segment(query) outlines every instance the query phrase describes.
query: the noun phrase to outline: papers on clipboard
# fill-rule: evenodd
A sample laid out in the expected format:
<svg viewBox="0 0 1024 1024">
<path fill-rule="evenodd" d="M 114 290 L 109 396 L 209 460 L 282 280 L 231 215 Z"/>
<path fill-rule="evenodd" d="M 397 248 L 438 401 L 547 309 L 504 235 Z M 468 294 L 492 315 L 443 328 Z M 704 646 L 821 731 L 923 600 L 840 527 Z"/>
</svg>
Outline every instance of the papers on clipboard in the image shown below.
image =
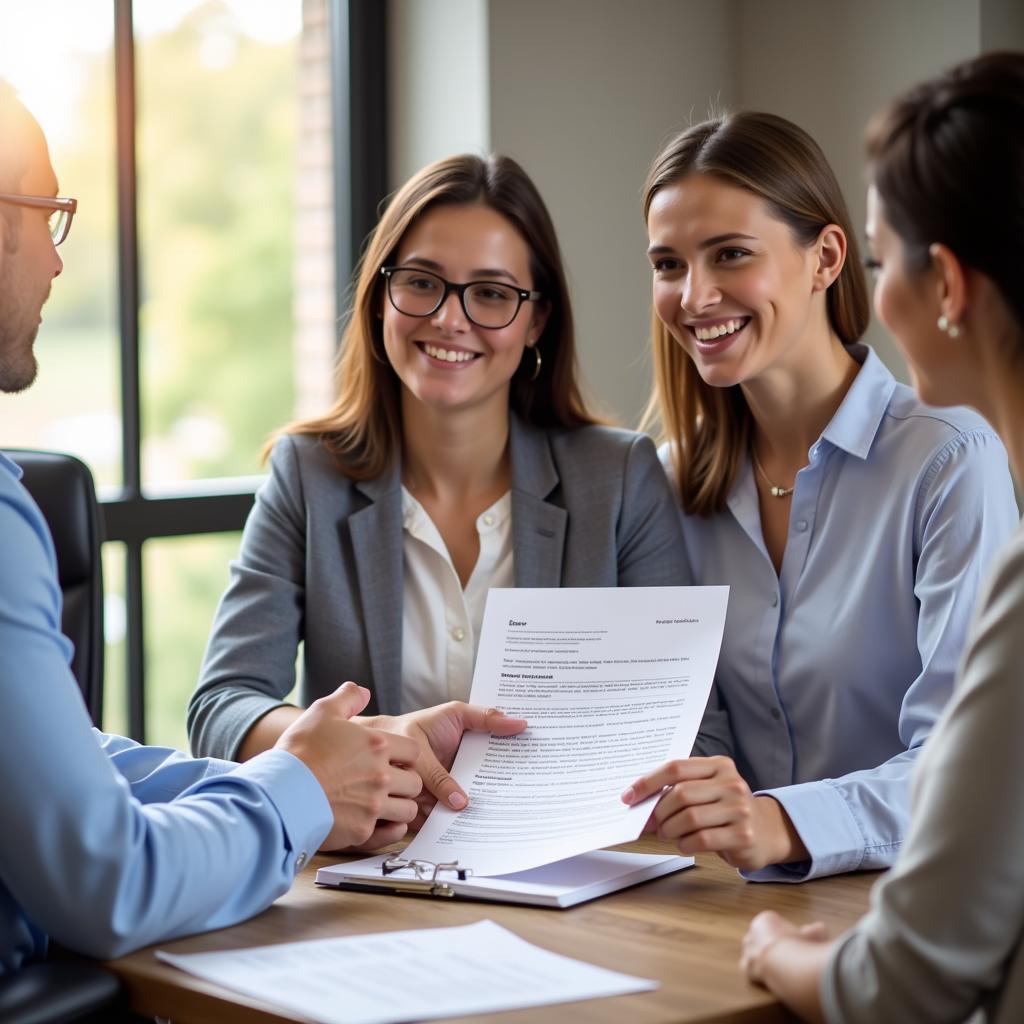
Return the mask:
<svg viewBox="0 0 1024 1024">
<path fill-rule="evenodd" d="M 384 874 L 386 855 L 320 868 L 316 876 L 317 885 L 350 889 L 445 897 L 454 897 L 564 909 L 615 891 L 691 867 L 694 858 L 668 855 L 654 855 L 602 850 L 589 853 L 506 876 L 479 877 L 452 869 L 431 870 L 443 866 L 425 865 L 419 870 L 409 866 Z"/>
<path fill-rule="evenodd" d="M 466 733 L 451 772 L 470 796 L 470 805 L 459 814 L 439 804 L 397 862 L 377 857 L 320 869 L 316 880 L 321 885 L 565 907 L 693 865 L 692 859 L 594 850 L 637 839 L 657 798 L 629 808 L 621 802 L 621 792 L 638 777 L 671 759 L 689 756 L 709 697 L 724 627 L 728 587 L 665 587 L 661 588 L 497 589 L 489 592 L 470 700 L 527 720 L 527 731 L 511 738 Z"/>
<path fill-rule="evenodd" d="M 635 779 L 672 759 L 689 757 L 710 693 L 723 634 L 728 587 L 637 587 L 560 589 L 492 589 L 488 596 L 470 699 L 474 704 L 497 707 L 528 722 L 526 732 L 506 738 L 467 732 L 451 771 L 471 800 L 461 813 L 438 804 L 404 853 L 407 858 L 438 863 L 457 862 L 476 876 L 516 873 L 638 838 L 657 798 L 627 808 L 620 795 Z"/>
</svg>

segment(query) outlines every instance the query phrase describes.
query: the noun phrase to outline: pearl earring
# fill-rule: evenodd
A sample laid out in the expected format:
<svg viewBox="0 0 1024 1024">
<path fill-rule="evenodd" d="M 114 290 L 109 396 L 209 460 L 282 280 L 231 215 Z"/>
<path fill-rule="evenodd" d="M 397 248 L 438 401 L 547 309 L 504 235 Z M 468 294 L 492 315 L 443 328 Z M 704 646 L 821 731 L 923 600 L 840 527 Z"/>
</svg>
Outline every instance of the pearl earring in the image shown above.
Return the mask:
<svg viewBox="0 0 1024 1024">
<path fill-rule="evenodd" d="M 959 325 L 950 322 L 947 316 L 944 314 L 939 316 L 937 323 L 938 329 L 946 333 L 952 339 L 958 338 L 960 334 L 960 329 Z"/>
</svg>

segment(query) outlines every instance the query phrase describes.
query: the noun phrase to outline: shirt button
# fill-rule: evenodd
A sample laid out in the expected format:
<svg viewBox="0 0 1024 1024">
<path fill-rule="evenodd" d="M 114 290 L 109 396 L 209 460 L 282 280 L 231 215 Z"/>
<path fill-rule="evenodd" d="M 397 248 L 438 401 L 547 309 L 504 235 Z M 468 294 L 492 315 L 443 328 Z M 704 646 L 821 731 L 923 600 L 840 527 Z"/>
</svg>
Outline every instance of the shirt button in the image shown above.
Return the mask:
<svg viewBox="0 0 1024 1024">
<path fill-rule="evenodd" d="M 777 607 L 779 601 L 779 597 L 777 593 L 773 593 L 770 598 L 770 604 L 772 608 Z"/>
<path fill-rule="evenodd" d="M 778 720 L 781 718 L 781 711 L 776 707 L 771 708 L 771 715 L 773 719 Z"/>
<path fill-rule="evenodd" d="M 465 630 L 461 627 L 454 627 L 451 631 L 451 636 L 455 641 L 460 642 L 465 638 Z"/>
<path fill-rule="evenodd" d="M 801 532 L 805 532 L 808 528 L 808 524 L 806 520 L 801 519 L 796 522 L 796 527 L 797 531 Z"/>
<path fill-rule="evenodd" d="M 308 858 L 307 852 L 303 850 L 296 859 L 295 864 L 296 871 L 301 870 L 306 865 Z"/>
<path fill-rule="evenodd" d="M 493 525 L 495 519 L 494 515 L 488 513 L 482 517 L 482 521 L 484 525 L 489 527 Z"/>
</svg>

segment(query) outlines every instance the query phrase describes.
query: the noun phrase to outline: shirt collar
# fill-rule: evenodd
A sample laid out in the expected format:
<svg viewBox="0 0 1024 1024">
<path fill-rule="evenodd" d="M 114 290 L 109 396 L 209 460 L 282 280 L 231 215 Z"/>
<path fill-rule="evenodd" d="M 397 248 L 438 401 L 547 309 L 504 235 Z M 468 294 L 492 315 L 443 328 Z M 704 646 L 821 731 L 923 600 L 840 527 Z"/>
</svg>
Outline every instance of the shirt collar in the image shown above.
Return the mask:
<svg viewBox="0 0 1024 1024">
<path fill-rule="evenodd" d="M 514 490 L 523 491 L 543 500 L 559 485 L 560 477 L 550 449 L 550 430 L 525 422 L 514 411 L 510 413 L 509 448 L 510 452 L 512 485 Z M 373 501 L 380 501 L 392 493 L 401 501 L 401 459 L 396 457 L 380 477 L 356 482 L 356 487 Z"/>
<path fill-rule="evenodd" d="M 0 467 L 6 470 L 13 475 L 15 479 L 20 481 L 23 475 L 23 471 L 21 467 L 13 461 L 0 450 Z"/>
<path fill-rule="evenodd" d="M 417 499 L 412 495 L 403 484 L 401 487 L 401 493 L 403 524 L 403 529 L 411 532 L 425 513 Z"/>
<path fill-rule="evenodd" d="M 861 364 L 861 368 L 829 424 L 822 433 L 822 439 L 858 458 L 866 459 L 896 387 L 896 379 L 869 346 L 859 343 L 849 347 L 850 354 Z"/>
<path fill-rule="evenodd" d="M 477 528 L 480 533 L 500 529 L 511 516 L 511 491 L 507 491 L 477 517 Z M 432 521 L 418 499 L 403 485 L 401 489 L 403 520 L 403 529 L 415 535 L 422 530 L 426 521 Z"/>
</svg>

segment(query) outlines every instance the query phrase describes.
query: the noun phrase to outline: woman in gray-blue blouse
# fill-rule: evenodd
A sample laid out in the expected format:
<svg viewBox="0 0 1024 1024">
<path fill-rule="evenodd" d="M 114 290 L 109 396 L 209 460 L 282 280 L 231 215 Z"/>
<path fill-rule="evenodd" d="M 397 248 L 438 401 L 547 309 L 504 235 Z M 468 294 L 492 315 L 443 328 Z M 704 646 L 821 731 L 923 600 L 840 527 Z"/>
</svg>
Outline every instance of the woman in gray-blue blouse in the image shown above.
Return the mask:
<svg viewBox="0 0 1024 1024">
<path fill-rule="evenodd" d="M 741 112 L 696 125 L 669 142 L 655 160 L 643 192 L 653 278 L 656 403 L 666 433 L 666 456 L 679 493 L 685 542 L 696 583 L 730 585 L 729 609 L 713 700 L 691 759 L 670 763 L 637 783 L 628 800 L 671 787 L 654 812 L 654 824 L 685 853 L 714 850 L 754 880 L 791 881 L 891 864 L 907 834 L 910 771 L 949 697 L 980 579 L 1018 519 L 1005 450 L 985 420 L 967 408 L 930 409 L 861 342 L 870 310 L 854 232 L 836 179 L 817 144 L 795 124 L 769 113 Z"/>
<path fill-rule="evenodd" d="M 756 917 L 744 942 L 743 964 L 750 979 L 764 983 L 804 1019 L 842 1024 L 890 1024 L 964 1021 L 1015 1024 L 1024 1019 L 1024 643 L 1024 532 L 1020 528 L 998 557 L 981 595 L 951 701 L 914 769 L 911 828 L 896 864 L 873 890 L 870 913 L 836 942 L 828 942 L 821 925 L 797 926 L 770 912 Z M 909 91 L 873 122 L 868 141 L 871 178 L 867 226 L 876 277 L 875 309 L 906 355 L 921 400 L 939 406 L 969 401 L 994 424 L 1006 445 L 1017 482 L 1024 478 L 1024 267 L 1015 255 L 1024 239 L 1024 195 L 1020 187 L 1024 153 L 1024 53 L 985 53 Z"/>
<path fill-rule="evenodd" d="M 488 587 L 670 585 L 688 582 L 678 521 L 665 477 L 650 438 L 599 425 L 579 394 L 571 308 L 557 240 L 546 206 L 525 172 L 508 157 L 458 156 L 420 170 L 390 201 L 362 257 L 339 364 L 337 401 L 327 415 L 287 426 L 273 444 L 269 479 L 257 496 L 214 626 L 187 720 L 195 753 L 243 760 L 272 745 L 299 710 L 288 704 L 300 644 L 303 670 L 298 702 L 304 705 L 350 678 L 371 688 L 376 725 L 387 729 L 395 716 L 469 695 L 477 639 Z"/>
</svg>

